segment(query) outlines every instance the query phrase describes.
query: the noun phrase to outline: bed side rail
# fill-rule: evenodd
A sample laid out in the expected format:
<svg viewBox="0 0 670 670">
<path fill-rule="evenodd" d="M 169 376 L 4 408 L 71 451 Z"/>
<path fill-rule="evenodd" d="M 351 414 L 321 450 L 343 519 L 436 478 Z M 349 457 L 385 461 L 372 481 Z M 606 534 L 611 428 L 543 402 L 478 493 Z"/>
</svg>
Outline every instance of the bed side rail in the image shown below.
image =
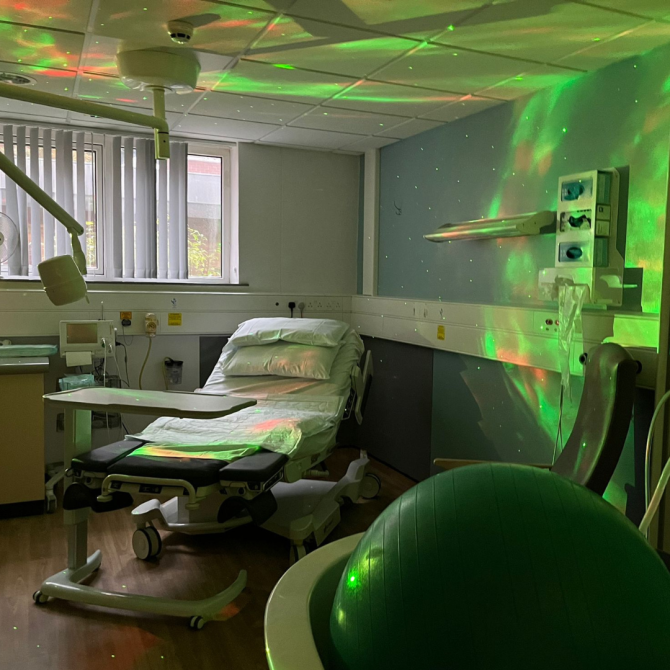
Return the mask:
<svg viewBox="0 0 670 670">
<path fill-rule="evenodd" d="M 367 351 L 363 356 L 360 363 L 354 369 L 351 376 L 352 382 L 352 386 L 344 416 L 345 420 L 350 418 L 353 413 L 358 424 L 362 424 L 364 414 L 368 399 L 373 377 L 373 363 L 371 351 Z"/>
</svg>

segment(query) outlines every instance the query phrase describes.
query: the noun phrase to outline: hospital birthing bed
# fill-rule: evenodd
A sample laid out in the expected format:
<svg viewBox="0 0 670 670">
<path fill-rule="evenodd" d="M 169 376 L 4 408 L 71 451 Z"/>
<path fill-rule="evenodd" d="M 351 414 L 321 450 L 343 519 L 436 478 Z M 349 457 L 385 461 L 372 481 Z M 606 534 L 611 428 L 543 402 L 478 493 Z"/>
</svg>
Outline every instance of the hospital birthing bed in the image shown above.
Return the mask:
<svg viewBox="0 0 670 670">
<path fill-rule="evenodd" d="M 193 533 L 218 533 L 251 522 L 290 539 L 292 563 L 306 554 L 306 545 L 319 546 L 339 522 L 342 502 L 376 495 L 381 482 L 368 469 L 368 458 L 364 451 L 350 465 L 344 477 L 336 483 L 315 479 L 327 476 L 322 464 L 334 449 L 339 425 L 351 413 L 361 422 L 365 399 L 371 381 L 372 369 L 370 353 L 365 356 L 362 341 L 351 328 L 343 338 L 327 380 L 278 377 L 233 377 L 222 374 L 219 363 L 200 394 L 232 397 L 248 405 L 222 418 L 206 419 L 161 416 L 137 436 L 73 457 L 68 475 L 71 479 L 62 504 L 67 511 L 90 509 L 98 513 L 132 505 L 134 495 L 169 497 L 163 504 L 153 497 L 131 512 L 136 528 L 132 545 L 138 558 L 154 558 L 161 552 L 161 540 L 156 525 L 166 530 Z M 213 613 L 194 610 L 191 625 L 199 629 Z M 36 593 L 36 603 L 45 599 L 43 592 Z M 230 351 L 230 343 L 222 352 L 222 360 Z"/>
</svg>

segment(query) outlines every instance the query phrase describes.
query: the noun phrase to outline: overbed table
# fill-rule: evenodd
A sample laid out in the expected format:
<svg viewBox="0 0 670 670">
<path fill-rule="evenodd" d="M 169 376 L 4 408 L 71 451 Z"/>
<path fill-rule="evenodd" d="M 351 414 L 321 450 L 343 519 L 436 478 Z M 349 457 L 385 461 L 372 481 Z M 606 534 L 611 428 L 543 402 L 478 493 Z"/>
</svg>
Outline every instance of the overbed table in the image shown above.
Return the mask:
<svg viewBox="0 0 670 670">
<path fill-rule="evenodd" d="M 115 389 L 94 387 L 43 395 L 46 403 L 58 406 L 65 414 L 65 467 L 67 473 L 73 458 L 91 450 L 91 411 L 96 410 L 110 412 L 203 419 L 220 418 L 256 404 L 255 400 L 208 394 L 153 391 L 138 391 L 131 389 Z M 80 583 L 100 567 L 102 556 L 100 549 L 87 557 L 87 528 L 90 509 L 64 510 L 64 521 L 67 529 L 68 557 L 67 568 L 44 581 L 40 590 L 34 594 L 35 603 L 44 604 L 51 597 L 106 607 L 187 617 L 200 620 L 210 619 L 239 595 L 246 585 L 246 571 L 241 571 L 233 584 L 225 590 L 207 599 L 196 601 L 178 600 L 127 593 L 105 591 Z M 72 477 L 66 477 L 66 489 Z"/>
</svg>

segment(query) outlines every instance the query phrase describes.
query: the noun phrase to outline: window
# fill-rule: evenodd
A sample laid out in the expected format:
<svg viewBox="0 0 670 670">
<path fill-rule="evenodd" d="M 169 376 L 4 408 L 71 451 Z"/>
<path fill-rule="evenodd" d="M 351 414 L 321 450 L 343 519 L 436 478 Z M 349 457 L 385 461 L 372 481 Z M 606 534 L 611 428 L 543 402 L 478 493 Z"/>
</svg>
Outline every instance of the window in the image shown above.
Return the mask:
<svg viewBox="0 0 670 670">
<path fill-rule="evenodd" d="M 153 155 L 153 141 L 146 137 L 125 137 L 39 128 L 39 141 L 35 143 L 34 128 L 5 126 L 5 140 L 10 127 L 15 138 L 14 161 L 34 179 L 38 173 L 40 186 L 84 226 L 88 280 L 121 281 L 183 281 L 225 283 L 237 280 L 236 260 L 232 253 L 231 148 L 220 144 L 188 143 L 174 139 L 171 143 L 171 160 L 157 162 Z M 21 244 L 11 259 L 0 267 L 3 275 L 37 277 L 37 264 L 48 257 L 72 252 L 69 236 L 63 227 L 0 173 L 0 193 L 2 210 L 16 222 Z M 31 152 L 32 147 L 39 147 L 38 166 L 33 166 Z M 51 146 L 51 161 L 44 163 L 45 142 Z M 73 152 L 71 162 L 59 157 L 68 155 L 70 146 Z M 38 235 L 39 247 L 32 245 Z"/>
</svg>

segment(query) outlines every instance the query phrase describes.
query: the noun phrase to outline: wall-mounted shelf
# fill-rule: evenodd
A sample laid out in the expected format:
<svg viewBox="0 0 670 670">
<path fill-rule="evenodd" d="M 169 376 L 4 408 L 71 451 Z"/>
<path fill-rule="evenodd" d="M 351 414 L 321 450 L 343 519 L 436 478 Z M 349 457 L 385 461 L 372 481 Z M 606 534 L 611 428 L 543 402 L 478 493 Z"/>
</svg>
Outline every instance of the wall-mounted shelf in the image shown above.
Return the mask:
<svg viewBox="0 0 670 670">
<path fill-rule="evenodd" d="M 536 235 L 546 228 L 554 232 L 556 216 L 554 211 L 542 211 L 540 212 L 495 219 L 484 219 L 454 224 L 445 224 L 432 233 L 424 235 L 424 239 L 434 242 L 441 242 L 453 240 L 482 239 Z"/>
</svg>

